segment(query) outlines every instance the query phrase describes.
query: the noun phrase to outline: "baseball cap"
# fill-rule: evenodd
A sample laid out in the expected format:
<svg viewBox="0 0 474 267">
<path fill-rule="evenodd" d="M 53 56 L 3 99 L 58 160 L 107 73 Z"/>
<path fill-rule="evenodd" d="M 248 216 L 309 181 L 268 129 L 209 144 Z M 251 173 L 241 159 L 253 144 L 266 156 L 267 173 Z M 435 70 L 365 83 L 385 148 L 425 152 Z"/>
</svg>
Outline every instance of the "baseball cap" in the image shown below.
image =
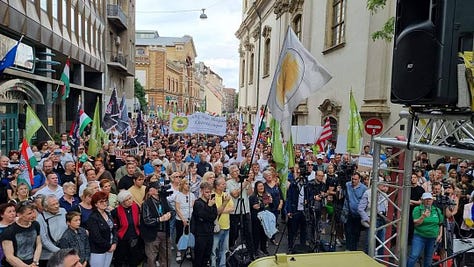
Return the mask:
<svg viewBox="0 0 474 267">
<path fill-rule="evenodd" d="M 335 157 L 335 155 L 331 155 L 330 158 L 330 159 L 334 159 Z"/>
<path fill-rule="evenodd" d="M 62 150 L 60 149 L 55 149 L 54 152 L 54 154 L 62 154 Z"/>
<path fill-rule="evenodd" d="M 425 192 L 424 194 L 423 192 L 422 199 L 422 200 L 429 199 L 433 199 L 433 197 L 431 193 L 427 192 Z"/>
<path fill-rule="evenodd" d="M 324 159 L 324 156 L 322 154 L 318 154 L 317 157 L 317 159 Z"/>
</svg>

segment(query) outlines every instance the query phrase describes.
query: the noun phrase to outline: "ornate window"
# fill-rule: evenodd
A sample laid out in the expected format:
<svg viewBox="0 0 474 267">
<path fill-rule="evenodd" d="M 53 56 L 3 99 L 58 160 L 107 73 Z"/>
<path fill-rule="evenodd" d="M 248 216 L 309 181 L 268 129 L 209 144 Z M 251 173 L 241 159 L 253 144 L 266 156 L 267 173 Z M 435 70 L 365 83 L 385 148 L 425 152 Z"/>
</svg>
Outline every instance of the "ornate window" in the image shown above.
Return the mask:
<svg viewBox="0 0 474 267">
<path fill-rule="evenodd" d="M 270 55 L 271 43 L 270 38 L 266 38 L 268 39 L 265 39 L 264 47 L 264 51 L 263 70 L 263 76 L 268 76 L 270 71 Z"/>
<path fill-rule="evenodd" d="M 302 18 L 301 14 L 299 14 L 295 16 L 292 23 L 292 27 L 299 40 L 301 41 L 302 31 Z"/>
<path fill-rule="evenodd" d="M 331 48 L 339 45 L 345 43 L 345 4 L 346 0 L 329 0 L 328 10 L 327 15 L 328 13 L 327 23 L 326 48 Z"/>
</svg>

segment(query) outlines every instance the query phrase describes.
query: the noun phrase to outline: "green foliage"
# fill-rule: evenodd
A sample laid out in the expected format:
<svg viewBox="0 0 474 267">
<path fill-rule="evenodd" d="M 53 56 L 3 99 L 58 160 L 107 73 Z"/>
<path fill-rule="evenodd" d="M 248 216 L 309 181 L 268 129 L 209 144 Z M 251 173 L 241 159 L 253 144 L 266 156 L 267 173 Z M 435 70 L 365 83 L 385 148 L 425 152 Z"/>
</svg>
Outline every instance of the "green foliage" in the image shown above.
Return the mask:
<svg viewBox="0 0 474 267">
<path fill-rule="evenodd" d="M 395 19 L 396 18 L 392 17 L 386 21 L 381 30 L 376 31 L 371 34 L 372 40 L 375 41 L 378 39 L 381 39 L 390 42 L 392 39 L 394 34 L 395 28 Z M 367 7 L 369 11 L 370 11 L 372 15 L 376 13 L 381 9 L 382 9 L 386 6 L 387 0 L 367 0 Z"/>
<path fill-rule="evenodd" d="M 385 23 L 381 30 L 375 32 L 371 34 L 372 40 L 375 41 L 378 39 L 382 39 L 388 41 L 389 43 L 392 39 L 394 34 L 395 28 L 395 19 L 394 17 L 390 17 Z"/>
<path fill-rule="evenodd" d="M 148 108 L 148 104 L 146 99 L 145 96 L 146 95 L 145 91 L 143 87 L 137 79 L 135 79 L 134 84 L 134 95 L 139 101 L 142 111 L 146 112 Z"/>
<path fill-rule="evenodd" d="M 379 10 L 377 9 L 384 8 L 386 4 L 386 2 L 388 0 L 367 0 L 367 7 L 369 11 L 371 11 L 372 14 L 376 13 Z"/>
</svg>

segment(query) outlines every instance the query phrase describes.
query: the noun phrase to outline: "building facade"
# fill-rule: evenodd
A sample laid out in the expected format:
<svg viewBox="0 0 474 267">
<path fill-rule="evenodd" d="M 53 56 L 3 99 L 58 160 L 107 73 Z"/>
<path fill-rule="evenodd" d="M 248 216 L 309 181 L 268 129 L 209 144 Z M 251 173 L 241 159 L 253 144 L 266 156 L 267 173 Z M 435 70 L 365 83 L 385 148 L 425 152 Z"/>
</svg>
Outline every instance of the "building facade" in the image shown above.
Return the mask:
<svg viewBox="0 0 474 267">
<path fill-rule="evenodd" d="M 402 106 L 390 104 L 390 91 L 391 59 L 393 43 L 380 40 L 372 41 L 370 33 L 380 29 L 388 18 L 395 14 L 394 2 L 387 2 L 387 7 L 375 14 L 368 12 L 365 1 L 327 0 L 317 0 L 313 1 L 303 0 L 259 0 L 255 1 L 243 0 L 243 20 L 236 34 L 240 42 L 240 69 L 239 110 L 247 114 L 247 119 L 252 119 L 258 107 L 265 105 L 281 49 L 288 27 L 292 28 L 302 43 L 319 62 L 329 70 L 333 77 L 331 81 L 315 94 L 300 104 L 293 114 L 293 125 L 322 125 L 329 117 L 335 142 L 338 134 L 347 133 L 349 117 L 349 96 L 352 89 L 363 120 L 373 117 L 381 118 L 385 125 L 392 125 L 397 119 Z M 397 135 L 405 129 L 391 129 L 389 135 Z M 364 140 L 369 141 L 370 137 L 364 134 Z"/>
<path fill-rule="evenodd" d="M 234 113 L 235 111 L 236 90 L 237 89 L 231 88 L 223 88 L 222 92 L 223 98 L 223 113 Z"/>
<path fill-rule="evenodd" d="M 202 78 L 202 83 L 204 91 L 204 105 L 202 110 L 216 115 L 221 115 L 223 112 L 223 103 L 224 99 L 223 90 L 223 79 L 215 72 L 211 68 L 207 66 L 202 62 L 197 63 L 197 72 L 199 72 Z"/>
<path fill-rule="evenodd" d="M 186 35 L 182 37 L 160 37 L 157 31 L 142 31 L 136 31 L 136 52 L 135 56 L 136 66 L 136 77 L 145 89 L 148 98 L 148 102 L 153 104 L 156 109 L 160 109 L 164 111 L 175 112 L 192 113 L 200 109 L 202 103 L 201 98 L 201 89 L 195 77 L 195 68 L 194 63 L 197 55 L 192 37 Z"/>
</svg>

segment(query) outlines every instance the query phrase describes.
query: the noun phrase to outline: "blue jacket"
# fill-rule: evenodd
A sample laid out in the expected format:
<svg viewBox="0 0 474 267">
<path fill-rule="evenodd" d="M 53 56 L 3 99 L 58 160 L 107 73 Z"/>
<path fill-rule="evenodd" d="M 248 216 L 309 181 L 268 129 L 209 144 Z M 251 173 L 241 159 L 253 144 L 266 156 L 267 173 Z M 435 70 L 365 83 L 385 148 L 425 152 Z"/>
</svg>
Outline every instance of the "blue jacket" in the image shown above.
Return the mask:
<svg viewBox="0 0 474 267">
<path fill-rule="evenodd" d="M 292 181 L 289 187 L 287 192 L 286 209 L 287 213 L 294 213 L 298 211 L 298 202 L 300 191 L 300 187 L 299 187 L 297 182 L 296 181 Z M 303 188 L 305 202 L 307 202 L 308 197 L 307 194 L 306 186 L 303 185 L 304 189 Z"/>
</svg>

